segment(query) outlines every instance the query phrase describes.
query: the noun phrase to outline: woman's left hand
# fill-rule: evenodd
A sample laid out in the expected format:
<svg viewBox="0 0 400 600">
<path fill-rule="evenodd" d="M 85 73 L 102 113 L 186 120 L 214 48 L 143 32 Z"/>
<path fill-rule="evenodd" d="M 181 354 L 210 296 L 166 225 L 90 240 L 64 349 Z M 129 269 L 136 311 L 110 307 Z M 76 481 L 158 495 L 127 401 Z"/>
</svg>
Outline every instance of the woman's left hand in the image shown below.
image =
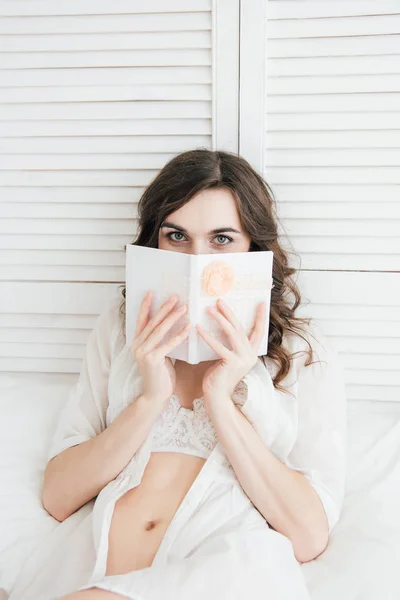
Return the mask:
<svg viewBox="0 0 400 600">
<path fill-rule="evenodd" d="M 266 322 L 265 307 L 265 301 L 260 303 L 257 307 L 255 320 L 253 328 L 249 336 L 247 336 L 242 326 L 237 319 L 232 310 L 225 302 L 219 299 L 216 307 L 208 307 L 208 312 L 218 321 L 231 343 L 232 351 L 227 348 L 200 325 L 197 325 L 197 330 L 204 340 L 221 358 L 206 371 L 203 377 L 202 386 L 205 403 L 219 402 L 223 398 L 231 398 L 237 385 L 257 362 L 259 345 L 265 331 Z"/>
</svg>

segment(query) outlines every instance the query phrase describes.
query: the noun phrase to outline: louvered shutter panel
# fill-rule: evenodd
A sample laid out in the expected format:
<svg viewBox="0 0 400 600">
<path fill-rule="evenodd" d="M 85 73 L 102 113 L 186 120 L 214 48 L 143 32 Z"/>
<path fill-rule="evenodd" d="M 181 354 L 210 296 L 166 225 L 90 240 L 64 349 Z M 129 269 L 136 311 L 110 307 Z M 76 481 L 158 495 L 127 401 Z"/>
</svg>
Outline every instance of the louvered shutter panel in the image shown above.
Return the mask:
<svg viewBox="0 0 400 600">
<path fill-rule="evenodd" d="M 6 0 L 1 3 L 2 22 L 1 57 L 1 157 L 0 286 L 0 370 L 79 373 L 87 337 L 101 311 L 120 293 L 119 287 L 125 277 L 125 245 L 134 239 L 137 225 L 135 204 L 149 181 L 165 163 L 177 153 L 197 147 L 217 147 L 237 151 L 238 113 L 238 71 L 234 56 L 238 55 L 238 1 L 186 0 L 138 0 Z M 233 100 L 228 107 L 224 93 Z"/>
<path fill-rule="evenodd" d="M 259 66 L 259 77 L 263 80 L 264 110 L 250 120 L 241 120 L 241 150 L 249 155 L 271 185 L 277 199 L 281 238 L 284 246 L 300 255 L 300 262 L 292 256 L 292 264 L 299 269 L 299 285 L 305 302 L 299 314 L 313 316 L 332 339 L 343 356 L 349 399 L 400 401 L 400 102 L 400 6 L 398 1 L 353 1 L 347 2 L 319 1 L 251 0 L 255 9 L 245 22 L 246 30 L 242 32 L 242 43 L 246 43 L 253 29 L 252 47 L 257 57 L 263 51 L 266 64 Z M 242 106 L 247 110 L 252 100 L 241 80 Z M 254 27 L 260 28 L 260 16 L 266 11 L 264 29 L 257 42 L 254 38 Z M 241 73 L 246 71 L 246 64 L 241 64 Z"/>
</svg>

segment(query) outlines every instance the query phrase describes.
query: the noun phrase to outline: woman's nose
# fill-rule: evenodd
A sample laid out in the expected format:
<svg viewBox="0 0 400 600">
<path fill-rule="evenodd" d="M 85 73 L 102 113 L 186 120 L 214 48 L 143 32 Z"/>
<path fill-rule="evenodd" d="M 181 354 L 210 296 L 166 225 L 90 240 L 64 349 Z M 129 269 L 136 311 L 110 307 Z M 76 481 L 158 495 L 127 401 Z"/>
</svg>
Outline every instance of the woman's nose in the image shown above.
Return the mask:
<svg viewBox="0 0 400 600">
<path fill-rule="evenodd" d="M 201 243 L 193 244 L 191 249 L 191 253 L 195 255 L 209 253 L 210 251 L 208 247 L 205 243 L 203 243 L 199 242 Z"/>
</svg>

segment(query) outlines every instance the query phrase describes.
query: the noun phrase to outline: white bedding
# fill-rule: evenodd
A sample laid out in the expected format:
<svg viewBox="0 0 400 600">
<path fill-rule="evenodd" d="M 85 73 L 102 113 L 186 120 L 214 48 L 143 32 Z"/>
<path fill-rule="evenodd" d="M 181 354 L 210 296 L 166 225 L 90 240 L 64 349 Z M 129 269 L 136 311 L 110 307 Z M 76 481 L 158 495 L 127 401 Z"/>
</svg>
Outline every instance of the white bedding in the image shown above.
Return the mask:
<svg viewBox="0 0 400 600">
<path fill-rule="evenodd" d="M 341 519 L 332 533 L 330 544 L 324 553 L 314 561 L 301 565 L 313 600 L 400 600 L 400 579 L 399 575 L 400 551 L 400 403 L 362 401 L 348 403 L 348 471 L 346 495 Z M 47 513 L 41 503 L 41 489 L 48 445 L 60 411 L 67 399 L 70 388 L 77 379 L 77 375 L 49 374 L 16 374 L 0 374 L 0 588 L 10 590 L 24 561 L 41 540 L 61 524 Z"/>
</svg>

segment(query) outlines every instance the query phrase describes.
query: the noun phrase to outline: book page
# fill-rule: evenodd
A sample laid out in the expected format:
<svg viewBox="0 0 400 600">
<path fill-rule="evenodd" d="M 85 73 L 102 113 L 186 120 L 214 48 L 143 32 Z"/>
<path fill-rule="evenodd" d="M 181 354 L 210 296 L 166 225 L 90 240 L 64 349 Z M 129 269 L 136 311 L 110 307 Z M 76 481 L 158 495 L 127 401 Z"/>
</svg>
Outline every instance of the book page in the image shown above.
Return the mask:
<svg viewBox="0 0 400 600">
<path fill-rule="evenodd" d="M 171 296 L 175 294 L 179 297 L 174 308 L 188 303 L 189 255 L 182 253 L 134 245 L 128 245 L 126 249 L 126 344 L 130 346 L 133 341 L 136 329 L 137 320 L 142 302 L 147 291 L 152 289 L 152 302 L 150 319 L 156 314 L 163 303 Z M 158 346 L 168 341 L 178 333 L 187 322 L 187 313 L 174 323 Z M 188 345 L 186 340 L 167 355 L 186 361 Z"/>
<path fill-rule="evenodd" d="M 197 318 L 196 322 L 200 324 L 227 348 L 231 350 L 231 343 L 218 321 L 207 312 L 207 307 L 211 305 L 216 306 L 216 302 L 220 298 L 225 301 L 232 310 L 245 332 L 249 336 L 254 326 L 257 306 L 261 301 L 266 301 L 265 314 L 266 327 L 257 352 L 259 356 L 267 353 L 272 279 L 273 252 L 269 251 L 255 252 L 225 253 L 220 255 L 212 254 L 197 255 L 192 261 L 196 266 L 193 270 L 197 283 Z M 198 362 L 220 358 L 198 333 L 195 348 L 195 357 L 194 361 Z"/>
</svg>

